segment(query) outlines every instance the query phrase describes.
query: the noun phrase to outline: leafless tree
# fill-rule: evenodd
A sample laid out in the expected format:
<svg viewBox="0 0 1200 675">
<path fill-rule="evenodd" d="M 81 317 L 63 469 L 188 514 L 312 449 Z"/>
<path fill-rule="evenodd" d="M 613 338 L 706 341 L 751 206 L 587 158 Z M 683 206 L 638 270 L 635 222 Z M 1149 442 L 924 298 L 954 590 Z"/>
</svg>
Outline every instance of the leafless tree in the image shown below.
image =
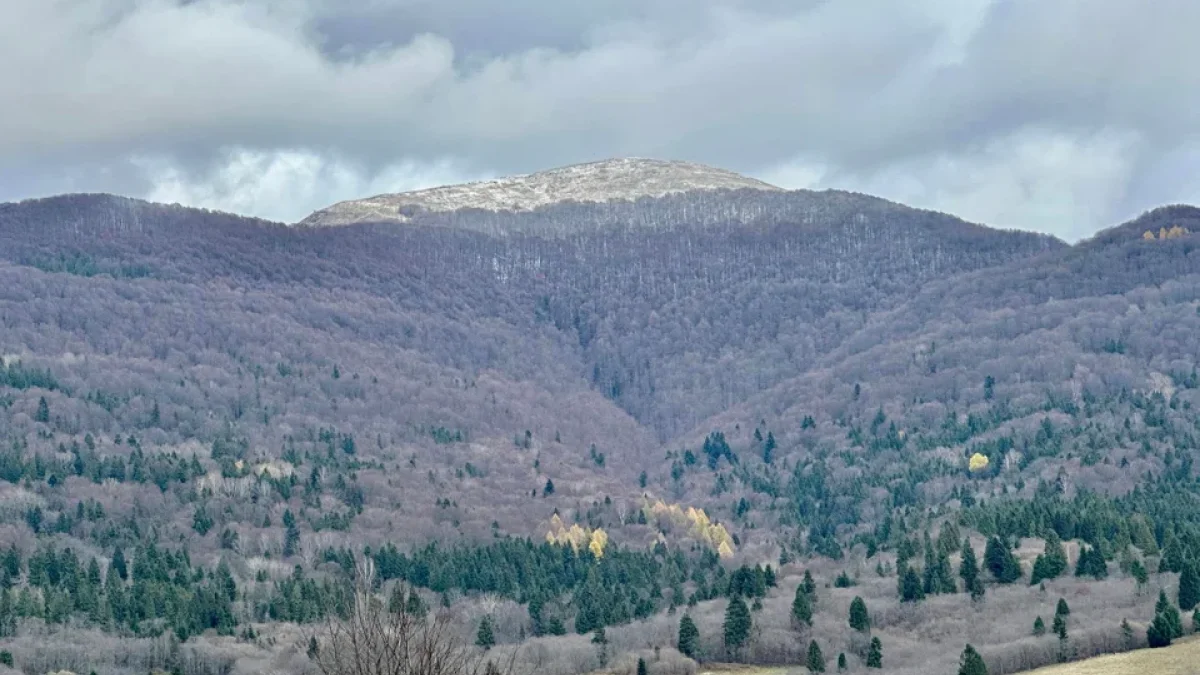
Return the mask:
<svg viewBox="0 0 1200 675">
<path fill-rule="evenodd" d="M 331 617 L 311 636 L 308 648 L 309 656 L 322 675 L 507 675 L 513 671 L 515 651 L 502 664 L 486 657 L 487 653 L 472 646 L 463 637 L 450 612 L 444 610 L 421 616 L 404 611 L 390 612 L 382 600 L 371 591 L 373 571 L 369 558 L 358 565 L 353 606 L 346 618 Z"/>
</svg>

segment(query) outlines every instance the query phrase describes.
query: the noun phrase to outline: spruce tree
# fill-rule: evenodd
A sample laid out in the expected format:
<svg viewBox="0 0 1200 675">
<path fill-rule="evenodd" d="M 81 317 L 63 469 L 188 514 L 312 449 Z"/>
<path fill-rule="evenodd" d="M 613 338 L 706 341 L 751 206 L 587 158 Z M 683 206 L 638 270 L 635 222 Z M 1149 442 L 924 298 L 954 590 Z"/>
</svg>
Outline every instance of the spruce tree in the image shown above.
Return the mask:
<svg viewBox="0 0 1200 675">
<path fill-rule="evenodd" d="M 869 632 L 870 628 L 870 621 L 868 611 L 864 601 L 861 597 L 856 596 L 852 601 L 849 610 L 849 624 L 852 629 L 861 632 Z"/>
<path fill-rule="evenodd" d="M 1032 634 L 1039 637 L 1044 635 L 1046 631 L 1046 627 L 1043 620 L 1041 616 L 1037 616 L 1033 624 L 1033 629 Z"/>
<path fill-rule="evenodd" d="M 866 659 L 866 666 L 869 668 L 874 668 L 878 669 L 882 668 L 882 645 L 879 637 L 874 637 L 871 642 Z"/>
<path fill-rule="evenodd" d="M 844 652 L 840 652 L 838 656 L 837 663 L 838 671 L 840 672 L 846 670 L 848 666 L 846 657 Z"/>
<path fill-rule="evenodd" d="M 1060 598 L 1057 602 L 1055 615 L 1065 617 L 1070 615 L 1071 613 L 1069 606 L 1064 598 Z"/>
<path fill-rule="evenodd" d="M 985 565 L 998 582 L 1004 584 L 1013 583 L 1021 577 L 1021 571 L 1019 563 L 1005 544 L 998 537 L 994 536 L 988 540 L 985 552 Z"/>
<path fill-rule="evenodd" d="M 899 580 L 899 595 L 902 602 L 916 602 L 924 599 L 924 593 L 920 577 L 916 571 L 910 567 L 906 566 L 900 573 Z"/>
<path fill-rule="evenodd" d="M 480 622 L 477 633 L 475 644 L 486 651 L 495 645 L 495 640 L 491 617 L 486 614 Z"/>
<path fill-rule="evenodd" d="M 815 599 L 816 591 L 816 586 L 815 581 L 811 574 L 811 571 L 805 570 L 801 587 L 803 588 L 805 593 L 809 595 L 811 599 Z"/>
<path fill-rule="evenodd" d="M 1184 611 L 1192 611 L 1200 602 L 1200 575 L 1198 575 L 1195 563 L 1189 561 L 1184 565 L 1180 576 L 1178 592 L 1178 607 Z"/>
<path fill-rule="evenodd" d="M 636 675 L 647 675 L 647 664 L 643 658 L 639 657 L 637 662 Z"/>
<path fill-rule="evenodd" d="M 959 569 L 959 575 L 964 581 L 964 591 L 971 594 L 972 599 L 978 600 L 983 597 L 984 593 L 983 585 L 980 576 L 980 571 L 975 553 L 969 539 L 964 539 L 962 549 L 962 558 Z"/>
<path fill-rule="evenodd" d="M 805 590 L 803 584 L 797 587 L 791 609 L 792 623 L 798 627 L 802 625 L 811 626 L 813 613 L 810 596 Z"/>
<path fill-rule="evenodd" d="M 1053 623 L 1053 630 L 1056 635 L 1061 641 L 1065 641 L 1068 637 L 1067 632 L 1067 628 L 1066 617 L 1063 615 L 1056 614 Z"/>
<path fill-rule="evenodd" d="M 988 671 L 986 665 L 981 656 L 972 645 L 967 644 L 960 657 L 960 667 L 957 675 L 988 675 Z"/>
<path fill-rule="evenodd" d="M 1165 591 L 1160 590 L 1160 594 L 1155 606 L 1156 622 L 1161 617 L 1163 621 L 1162 625 L 1171 639 L 1182 637 L 1184 633 L 1180 614 L 1177 608 L 1168 601 Z"/>
<path fill-rule="evenodd" d="M 815 640 L 811 640 L 808 648 L 806 662 L 807 667 L 811 673 L 822 673 L 826 671 L 826 665 L 825 658 L 819 645 Z"/>
<path fill-rule="evenodd" d="M 752 621 L 748 608 L 740 596 L 735 596 L 728 602 L 723 626 L 724 642 L 727 652 L 732 655 L 744 646 L 749 637 Z"/>
<path fill-rule="evenodd" d="M 680 653 L 690 658 L 696 658 L 699 641 L 699 633 L 696 625 L 690 616 L 685 614 L 681 619 L 678 632 L 677 648 Z"/>
</svg>

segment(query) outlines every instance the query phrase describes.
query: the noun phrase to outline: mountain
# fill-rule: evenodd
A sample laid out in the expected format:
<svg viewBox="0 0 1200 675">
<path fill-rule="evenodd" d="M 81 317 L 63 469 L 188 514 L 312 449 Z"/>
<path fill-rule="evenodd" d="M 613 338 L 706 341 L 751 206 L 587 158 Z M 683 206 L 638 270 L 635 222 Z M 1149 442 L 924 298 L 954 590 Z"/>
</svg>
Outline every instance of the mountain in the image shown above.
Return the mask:
<svg viewBox="0 0 1200 675">
<path fill-rule="evenodd" d="M 724 170 L 688 162 L 633 158 L 623 158 L 569 166 L 531 174 L 473 183 L 440 187 L 404 193 L 380 195 L 365 199 L 342 202 L 316 212 L 300 222 L 304 226 L 334 226 L 365 222 L 409 222 L 421 212 L 440 213 L 463 210 L 475 210 L 495 212 L 527 212 L 567 202 L 590 203 L 628 201 L 701 191 L 755 190 L 760 191 L 780 191 L 777 187 Z"/>
<path fill-rule="evenodd" d="M 189 672 L 298 672 L 307 666 L 296 632 L 334 611 L 360 554 L 374 559 L 382 583 L 413 583 L 428 603 L 447 602 L 472 622 L 487 612 L 502 644 L 539 634 L 539 672 L 569 673 L 597 666 L 595 644 L 550 633 L 607 626 L 614 655 L 657 646 L 669 662 L 683 605 L 701 628 L 700 656 L 721 659 L 721 599 L 754 578 L 753 565 L 785 561 L 778 589 L 762 591 L 750 661 L 799 663 L 803 645 L 787 618 L 801 563 L 822 583 L 813 638 L 829 652 L 856 647 L 839 631 L 852 595 L 866 597 L 889 667 L 904 673 L 951 669 L 968 638 L 1004 673 L 1056 655 L 1027 640 L 1028 609 L 1055 598 L 988 579 L 987 602 L 978 607 L 962 592 L 910 606 L 895 595 L 901 565 L 919 559 L 926 533 L 957 549 L 963 537 L 1041 540 L 1051 527 L 1075 555 L 1080 545 L 1154 565 L 1156 585 L 1175 584 L 1171 562 L 1158 574 L 1158 549 L 1200 552 L 1193 454 L 1199 446 L 1200 209 L 1168 206 L 1073 246 L 1044 235 L 1000 230 L 854 193 L 779 190 L 696 165 L 635 160 L 584 165 L 513 179 L 389 197 L 399 214 L 334 206 L 296 226 L 106 195 L 70 195 L 0 206 L 0 541 L 15 543 L 17 563 L 2 562 L 0 636 L 31 672 L 92 669 L 94 649 L 68 653 L 37 637 L 45 627 L 10 628 L 4 612 L 63 631 L 84 631 L 111 650 L 145 650 L 140 670 L 188 664 Z M 1071 594 L 1073 645 L 1079 656 L 1111 643 L 1114 611 L 1141 618 L 1148 601 L 1114 579 L 1094 585 L 1060 579 L 1047 585 L 1054 594 Z M 145 563 L 119 590 L 97 590 L 59 569 L 112 568 L 117 550 Z M 599 541 L 603 556 L 569 554 Z"/>
</svg>

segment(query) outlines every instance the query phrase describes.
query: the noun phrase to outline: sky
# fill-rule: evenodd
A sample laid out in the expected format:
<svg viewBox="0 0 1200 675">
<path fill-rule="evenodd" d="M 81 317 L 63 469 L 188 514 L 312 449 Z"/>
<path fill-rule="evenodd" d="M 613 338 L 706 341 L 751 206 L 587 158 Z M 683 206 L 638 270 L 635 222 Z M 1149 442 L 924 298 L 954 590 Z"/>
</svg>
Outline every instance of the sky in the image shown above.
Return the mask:
<svg viewBox="0 0 1200 675">
<path fill-rule="evenodd" d="M 1200 203 L 1200 2 L 1191 0 L 242 0 L 0 0 L 0 202 L 68 192 L 109 192 L 290 221 L 340 200 L 623 156 L 690 160 L 727 168 L 789 188 L 858 190 L 995 226 L 1045 231 L 1073 241 L 1164 203 Z"/>
</svg>

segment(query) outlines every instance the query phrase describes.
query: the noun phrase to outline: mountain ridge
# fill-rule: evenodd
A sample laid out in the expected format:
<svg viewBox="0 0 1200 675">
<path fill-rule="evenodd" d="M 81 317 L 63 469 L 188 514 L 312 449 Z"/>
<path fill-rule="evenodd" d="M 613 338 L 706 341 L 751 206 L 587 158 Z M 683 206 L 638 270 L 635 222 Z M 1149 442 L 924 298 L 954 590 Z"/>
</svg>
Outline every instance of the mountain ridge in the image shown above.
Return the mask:
<svg viewBox="0 0 1200 675">
<path fill-rule="evenodd" d="M 299 222 L 300 226 L 333 226 L 364 222 L 409 222 L 418 210 L 441 212 L 469 209 L 522 212 L 566 202 L 600 203 L 698 191 L 747 189 L 769 191 L 784 191 L 779 187 L 723 169 L 686 161 L 639 158 L 616 158 L 554 168 L 536 172 L 480 181 L 440 186 L 399 193 L 388 193 L 340 202 L 315 212 Z"/>
</svg>

